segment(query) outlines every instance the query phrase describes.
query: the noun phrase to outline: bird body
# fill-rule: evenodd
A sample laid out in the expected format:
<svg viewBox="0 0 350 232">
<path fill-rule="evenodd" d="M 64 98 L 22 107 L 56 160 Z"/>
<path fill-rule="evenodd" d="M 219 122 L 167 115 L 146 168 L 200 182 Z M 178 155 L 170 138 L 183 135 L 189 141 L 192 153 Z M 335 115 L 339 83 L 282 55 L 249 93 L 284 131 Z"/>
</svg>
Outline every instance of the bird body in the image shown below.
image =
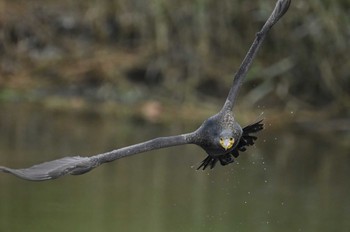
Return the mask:
<svg viewBox="0 0 350 232">
<path fill-rule="evenodd" d="M 16 169 L 0 166 L 0 171 L 12 174 L 23 179 L 35 181 L 51 180 L 68 174 L 75 175 L 80 175 L 86 173 L 102 164 L 109 162 L 128 156 L 157 149 L 186 144 L 195 144 L 206 150 L 207 156 L 197 169 L 213 168 L 219 161 L 221 165 L 226 165 L 231 163 L 239 156 L 239 152 L 245 152 L 248 146 L 252 146 L 257 138 L 254 134 L 263 129 L 262 120 L 242 128 L 235 119 L 232 112 L 236 97 L 240 86 L 267 33 L 272 27 L 284 14 L 288 10 L 291 0 L 278 0 L 273 11 L 262 28 L 257 34 L 255 39 L 243 61 L 234 77 L 232 85 L 227 98 L 220 112 L 204 121 L 202 125 L 195 131 L 190 133 L 166 137 L 160 137 L 144 142 L 88 157 L 75 156 L 63 158 L 35 165 L 31 167 L 22 169 Z"/>
<path fill-rule="evenodd" d="M 200 126 L 196 132 L 199 136 L 198 137 L 202 138 L 197 145 L 201 146 L 207 153 L 209 155 L 215 157 L 220 156 L 230 151 L 234 148 L 234 141 L 239 141 L 242 134 L 242 130 L 239 124 L 235 121 L 233 116 L 231 112 L 226 113 L 219 113 L 211 117 L 204 121 L 202 125 Z M 224 143 L 228 144 L 224 148 Z"/>
<path fill-rule="evenodd" d="M 257 137 L 251 135 L 263 129 L 262 119 L 259 121 L 242 129 L 241 127 L 235 119 L 231 111 L 226 111 L 222 110 L 217 114 L 209 118 L 200 126 L 196 132 L 201 140 L 195 143 L 204 149 L 208 155 L 202 162 L 198 168 L 204 170 L 209 166 L 213 169 L 218 161 L 224 166 L 235 161 L 233 159 L 239 157 L 239 151 L 244 152 L 247 146 L 253 145 Z"/>
</svg>

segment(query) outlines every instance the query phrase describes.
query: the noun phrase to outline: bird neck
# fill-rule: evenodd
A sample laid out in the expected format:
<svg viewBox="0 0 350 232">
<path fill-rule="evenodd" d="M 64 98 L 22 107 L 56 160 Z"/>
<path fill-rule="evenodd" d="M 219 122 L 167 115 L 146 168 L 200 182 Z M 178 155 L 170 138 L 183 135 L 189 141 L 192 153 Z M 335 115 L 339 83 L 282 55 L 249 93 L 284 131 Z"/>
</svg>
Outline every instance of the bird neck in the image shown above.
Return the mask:
<svg viewBox="0 0 350 232">
<path fill-rule="evenodd" d="M 225 108 L 225 104 L 224 106 L 220 111 L 218 114 L 220 115 L 222 119 L 220 119 L 224 122 L 230 121 L 234 120 L 234 116 L 232 110 L 229 108 Z"/>
</svg>

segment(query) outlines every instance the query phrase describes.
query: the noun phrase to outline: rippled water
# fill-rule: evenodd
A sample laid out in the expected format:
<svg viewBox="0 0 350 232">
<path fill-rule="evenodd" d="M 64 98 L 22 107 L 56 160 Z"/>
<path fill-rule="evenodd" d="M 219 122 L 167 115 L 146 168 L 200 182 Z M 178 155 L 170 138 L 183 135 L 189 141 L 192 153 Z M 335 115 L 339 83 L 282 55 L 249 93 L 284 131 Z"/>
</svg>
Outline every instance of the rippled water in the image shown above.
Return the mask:
<svg viewBox="0 0 350 232">
<path fill-rule="evenodd" d="M 196 167 L 205 156 L 203 150 L 191 145 L 170 148 L 122 159 L 102 166 L 91 172 L 82 176 L 68 176 L 57 180 L 45 182 L 28 182 L 0 172 L 0 231 L 178 231 L 319 231 L 350 231 L 350 175 L 349 132 L 310 132 L 294 126 L 275 130 L 267 128 L 260 136 L 257 145 L 241 155 L 235 164 L 206 171 L 196 171 Z M 178 122 L 171 126 L 161 126 L 132 119 L 120 118 L 90 114 L 44 111 L 40 107 L 16 105 L 8 106 L 1 107 L 0 126 L 0 164 L 12 167 L 26 167 L 36 163 L 62 157 L 66 155 L 91 155 L 149 139 L 157 136 L 176 134 L 196 128 L 187 128 Z"/>
</svg>

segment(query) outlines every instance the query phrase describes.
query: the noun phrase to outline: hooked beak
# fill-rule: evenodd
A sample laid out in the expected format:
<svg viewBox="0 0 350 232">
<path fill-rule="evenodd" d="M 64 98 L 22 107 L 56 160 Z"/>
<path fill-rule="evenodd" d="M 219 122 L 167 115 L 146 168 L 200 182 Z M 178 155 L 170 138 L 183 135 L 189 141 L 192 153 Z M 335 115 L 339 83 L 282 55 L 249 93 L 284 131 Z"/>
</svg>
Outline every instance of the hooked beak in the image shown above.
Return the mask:
<svg viewBox="0 0 350 232">
<path fill-rule="evenodd" d="M 220 140 L 220 144 L 225 150 L 229 150 L 231 147 L 232 149 L 232 147 L 234 143 L 235 142 L 233 138 L 221 138 Z"/>
</svg>

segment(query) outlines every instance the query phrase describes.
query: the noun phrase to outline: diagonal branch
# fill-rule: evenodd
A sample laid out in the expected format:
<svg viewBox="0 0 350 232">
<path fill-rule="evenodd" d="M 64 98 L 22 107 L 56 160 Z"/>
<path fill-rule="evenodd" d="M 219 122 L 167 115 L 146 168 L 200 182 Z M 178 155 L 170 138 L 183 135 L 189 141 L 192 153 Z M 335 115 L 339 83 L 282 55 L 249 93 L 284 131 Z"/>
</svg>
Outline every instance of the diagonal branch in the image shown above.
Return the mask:
<svg viewBox="0 0 350 232">
<path fill-rule="evenodd" d="M 285 14 L 289 7 L 291 0 L 278 0 L 274 9 L 270 16 L 260 31 L 256 35 L 256 37 L 246 55 L 237 72 L 234 77 L 233 84 L 230 90 L 227 98 L 223 107 L 221 111 L 223 112 L 228 111 L 232 111 L 238 91 L 256 55 L 264 39 L 269 31 L 276 22 Z"/>
</svg>

